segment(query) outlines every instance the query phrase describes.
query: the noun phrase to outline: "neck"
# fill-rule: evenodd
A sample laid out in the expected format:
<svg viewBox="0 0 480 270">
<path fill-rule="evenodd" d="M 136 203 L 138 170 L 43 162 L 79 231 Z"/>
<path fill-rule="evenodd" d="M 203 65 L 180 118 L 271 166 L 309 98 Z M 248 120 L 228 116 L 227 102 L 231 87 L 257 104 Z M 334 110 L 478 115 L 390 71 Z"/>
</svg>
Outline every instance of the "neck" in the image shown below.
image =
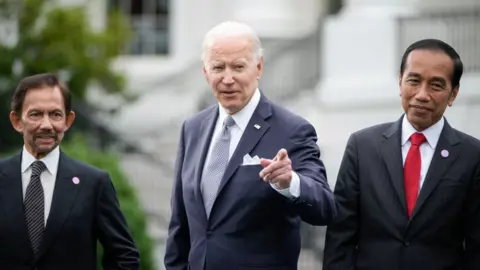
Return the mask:
<svg viewBox="0 0 480 270">
<path fill-rule="evenodd" d="M 49 152 L 37 152 L 32 149 L 28 144 L 25 144 L 26 150 L 34 157 L 38 160 L 44 158 L 50 151 L 51 153 L 51 149 Z"/>
</svg>

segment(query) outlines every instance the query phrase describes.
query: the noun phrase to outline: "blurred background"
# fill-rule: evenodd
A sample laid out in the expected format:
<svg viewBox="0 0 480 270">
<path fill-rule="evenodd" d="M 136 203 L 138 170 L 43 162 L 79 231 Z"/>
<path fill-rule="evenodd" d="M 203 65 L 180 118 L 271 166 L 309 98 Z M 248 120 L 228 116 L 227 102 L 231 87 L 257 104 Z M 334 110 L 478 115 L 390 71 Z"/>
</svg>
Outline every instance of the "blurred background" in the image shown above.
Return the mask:
<svg viewBox="0 0 480 270">
<path fill-rule="evenodd" d="M 401 114 L 398 84 L 398 75 L 401 55 L 409 44 L 421 38 L 439 38 L 452 45 L 462 57 L 465 67 L 459 95 L 453 107 L 448 109 L 447 118 L 451 125 L 480 138 L 480 52 L 480 0 L 200 0 L 0 0 L 0 151 L 5 155 L 19 150 L 22 142 L 9 123 L 8 116 L 12 92 L 22 77 L 43 72 L 58 72 L 74 94 L 74 108 L 77 118 L 63 147 L 68 154 L 106 170 L 111 174 L 128 221 L 143 256 L 142 270 L 164 269 L 162 262 L 169 218 L 170 195 L 173 179 L 173 167 L 181 123 L 187 117 L 215 102 L 201 72 L 200 54 L 203 35 L 216 24 L 225 20 L 238 20 L 250 24 L 258 31 L 265 50 L 265 65 L 260 89 L 271 99 L 308 119 L 316 128 L 330 184 L 333 188 L 347 138 L 354 131 L 377 123 L 397 120 Z M 300 270 L 321 269 L 325 228 L 304 225 Z"/>
</svg>

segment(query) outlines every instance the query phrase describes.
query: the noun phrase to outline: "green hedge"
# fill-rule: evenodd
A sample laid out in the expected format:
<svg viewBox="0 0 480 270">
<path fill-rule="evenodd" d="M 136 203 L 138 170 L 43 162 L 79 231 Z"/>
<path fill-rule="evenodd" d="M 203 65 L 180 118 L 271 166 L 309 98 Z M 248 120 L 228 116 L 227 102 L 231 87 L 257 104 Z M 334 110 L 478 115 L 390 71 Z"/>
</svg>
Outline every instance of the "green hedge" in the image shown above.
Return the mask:
<svg viewBox="0 0 480 270">
<path fill-rule="evenodd" d="M 153 242 L 147 233 L 146 216 L 141 207 L 135 190 L 129 183 L 121 169 L 117 156 L 113 153 L 103 152 L 97 151 L 88 145 L 84 138 L 80 136 L 73 136 L 68 142 L 64 142 L 61 147 L 63 151 L 71 157 L 75 158 L 96 167 L 106 171 L 109 173 L 115 187 L 122 211 L 126 217 L 130 230 L 140 251 L 141 261 L 141 270 L 154 270 L 155 268 L 153 257 Z M 101 269 L 101 257 L 102 251 L 99 244 L 99 263 L 98 269 Z"/>
</svg>

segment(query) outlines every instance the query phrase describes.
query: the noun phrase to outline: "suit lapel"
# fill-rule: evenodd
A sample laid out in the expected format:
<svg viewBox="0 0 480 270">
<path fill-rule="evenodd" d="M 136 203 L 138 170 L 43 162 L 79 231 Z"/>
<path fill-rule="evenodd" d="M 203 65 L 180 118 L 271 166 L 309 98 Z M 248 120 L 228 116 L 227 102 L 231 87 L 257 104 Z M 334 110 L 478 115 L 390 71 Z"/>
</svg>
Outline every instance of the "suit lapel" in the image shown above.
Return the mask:
<svg viewBox="0 0 480 270">
<path fill-rule="evenodd" d="M 406 207 L 404 187 L 403 171 L 403 167 L 401 147 L 401 125 L 403 117 L 401 117 L 398 121 L 392 124 L 386 131 L 383 135 L 385 140 L 381 142 L 380 148 L 383 155 L 383 158 L 390 175 L 390 179 L 395 190 L 397 195 L 397 198 L 402 207 L 403 210 L 406 214 Z"/>
<path fill-rule="evenodd" d="M 61 151 L 59 162 L 57 176 L 54 189 L 50 213 L 47 222 L 39 252 L 38 257 L 42 256 L 46 250 L 61 230 L 63 225 L 69 214 L 78 193 L 82 186 L 81 184 L 74 184 L 72 180 L 73 177 L 78 176 L 81 180 L 81 176 L 75 174 L 75 167 L 71 159 L 62 152 Z"/>
<path fill-rule="evenodd" d="M 33 260 L 33 253 L 28 234 L 28 230 L 25 222 L 21 171 L 21 152 L 20 152 L 5 162 L 5 166 L 3 172 L 0 172 L 0 204 L 4 213 L 0 213 L 6 221 L 5 228 L 9 229 L 9 234 L 15 238 L 15 244 L 9 243 L 5 243 L 13 249 L 18 249 L 19 251 L 14 253 L 24 256 L 27 254 Z"/>
<path fill-rule="evenodd" d="M 460 149 L 459 145 L 460 141 L 456 133 L 446 121 L 435 150 L 426 176 L 418 198 L 412 215 L 412 219 L 414 218 L 438 184 L 443 176 L 455 162 L 459 155 Z M 444 150 L 447 150 L 449 154 L 447 157 L 443 157 L 440 152 Z"/>
<path fill-rule="evenodd" d="M 261 99 L 250 120 L 228 164 L 220 185 L 217 195 L 217 198 L 227 183 L 243 161 L 243 157 L 247 154 L 251 152 L 253 148 L 257 145 L 260 140 L 265 133 L 270 127 L 270 126 L 265 120 L 269 118 L 272 114 L 271 108 L 271 104 L 262 95 Z M 256 128 L 259 126 L 261 128 Z"/>
<path fill-rule="evenodd" d="M 197 163 L 195 167 L 195 196 L 198 202 L 200 202 L 199 205 L 205 215 L 205 219 L 207 219 L 202 195 L 201 190 L 201 179 L 204 166 L 206 158 L 212 137 L 216 121 L 218 117 L 218 106 L 214 106 L 211 110 L 207 116 L 203 120 L 200 125 L 200 129 L 196 135 L 198 138 L 198 142 L 200 146 L 195 154 L 195 160 L 197 160 Z"/>
</svg>

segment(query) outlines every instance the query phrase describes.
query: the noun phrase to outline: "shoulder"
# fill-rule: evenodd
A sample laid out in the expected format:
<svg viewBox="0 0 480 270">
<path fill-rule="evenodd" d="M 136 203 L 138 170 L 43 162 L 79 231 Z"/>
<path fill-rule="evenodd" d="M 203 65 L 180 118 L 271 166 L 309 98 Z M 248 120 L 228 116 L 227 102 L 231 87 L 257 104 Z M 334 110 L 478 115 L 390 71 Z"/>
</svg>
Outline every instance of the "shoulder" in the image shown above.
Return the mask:
<svg viewBox="0 0 480 270">
<path fill-rule="evenodd" d="M 218 110 L 218 105 L 213 105 L 209 107 L 200 111 L 189 117 L 184 120 L 184 125 L 185 127 L 189 127 L 197 125 L 203 121 L 207 116 L 209 116 L 217 110 Z"/>
<path fill-rule="evenodd" d="M 8 168 L 12 166 L 20 164 L 21 160 L 21 152 L 19 152 L 14 155 L 7 156 L 3 157 L 0 157 L 0 174 Z"/>
<path fill-rule="evenodd" d="M 466 144 L 467 147 L 480 154 L 480 140 L 468 134 L 458 130 L 454 128 L 451 129 L 458 135 L 458 136 L 462 144 Z"/>
<path fill-rule="evenodd" d="M 0 157 L 0 168 L 2 168 L 7 165 L 11 162 L 13 161 L 13 159 L 18 155 L 13 155 L 15 156 L 10 156 Z"/>
<path fill-rule="evenodd" d="M 285 134 L 289 134 L 294 137 L 300 136 L 302 137 L 306 135 L 312 135 L 316 137 L 316 131 L 314 127 L 308 120 L 301 116 L 282 106 L 270 101 L 266 101 L 271 110 L 272 114 L 271 118 L 268 121 L 274 128 L 277 132 L 281 132 Z"/>
<path fill-rule="evenodd" d="M 312 126 L 310 122 L 303 117 L 293 112 L 286 108 L 276 104 L 272 102 L 270 102 L 270 104 L 272 108 L 273 116 L 283 123 L 285 127 L 289 128 L 308 125 L 306 126 Z"/>
<path fill-rule="evenodd" d="M 376 139 L 387 131 L 387 130 L 398 123 L 395 122 L 385 122 L 387 123 L 383 123 L 367 127 L 356 131 L 351 134 L 351 137 L 355 137 L 357 139 L 363 140 L 368 139 L 366 140 Z"/>
</svg>

